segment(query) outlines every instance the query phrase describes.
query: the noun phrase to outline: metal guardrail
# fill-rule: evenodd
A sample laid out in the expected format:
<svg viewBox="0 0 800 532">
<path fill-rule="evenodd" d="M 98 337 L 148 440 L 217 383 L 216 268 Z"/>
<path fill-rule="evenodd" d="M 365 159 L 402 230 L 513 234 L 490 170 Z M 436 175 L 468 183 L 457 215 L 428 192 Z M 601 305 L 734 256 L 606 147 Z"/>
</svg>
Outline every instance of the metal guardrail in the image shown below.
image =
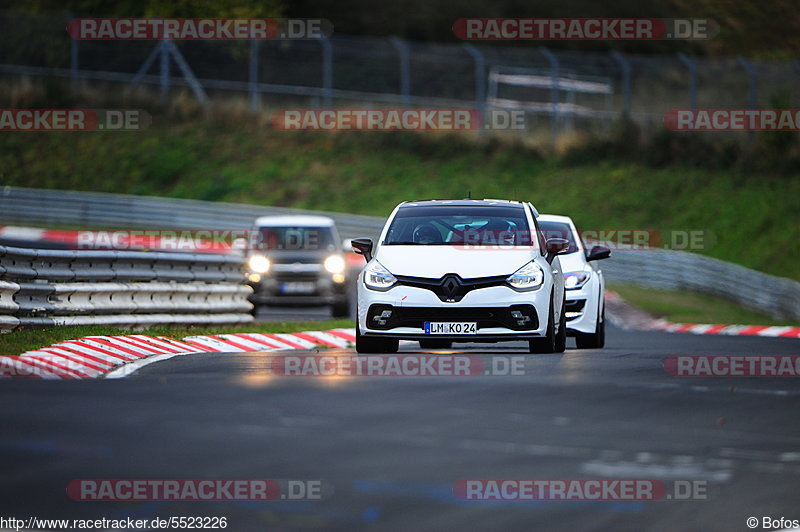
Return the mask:
<svg viewBox="0 0 800 532">
<path fill-rule="evenodd" d="M 273 214 L 325 214 L 335 219 L 341 236 L 347 238 L 365 236 L 377 238 L 385 221 L 383 218 L 348 214 L 181 199 L 12 187 L 0 187 L 0 223 L 70 224 L 83 226 L 176 229 L 249 229 L 257 216 Z M 691 290 L 725 298 L 779 318 L 800 320 L 800 282 L 769 275 L 731 263 L 691 253 L 671 250 L 618 250 L 602 266 L 608 280 L 633 283 L 652 288 Z"/>
<path fill-rule="evenodd" d="M 241 257 L 205 254 L 113 251 L 75 251 L 19 248 L 0 246 L 0 330 L 11 330 L 21 327 L 40 327 L 60 325 L 96 325 L 100 324 L 136 327 L 157 324 L 232 324 L 252 321 L 252 305 L 247 299 L 252 290 L 245 284 Z"/>
<path fill-rule="evenodd" d="M 251 228 L 256 217 L 267 215 L 300 214 L 320 214 L 328 216 L 335 220 L 340 234 L 345 238 L 353 238 L 361 236 L 378 236 L 385 220 L 377 217 L 253 205 L 103 193 L 24 188 L 4 186 L 0 188 L 0 221 L 7 223 L 27 222 L 55 226 L 71 225 L 85 227 L 154 229 L 200 229 L 235 230 Z"/>
<path fill-rule="evenodd" d="M 735 264 L 683 251 L 655 249 L 614 250 L 610 259 L 601 265 L 606 280 L 635 284 L 650 288 L 699 292 L 722 297 L 780 319 L 800 319 L 800 283 L 793 280 L 766 274 Z"/>
</svg>

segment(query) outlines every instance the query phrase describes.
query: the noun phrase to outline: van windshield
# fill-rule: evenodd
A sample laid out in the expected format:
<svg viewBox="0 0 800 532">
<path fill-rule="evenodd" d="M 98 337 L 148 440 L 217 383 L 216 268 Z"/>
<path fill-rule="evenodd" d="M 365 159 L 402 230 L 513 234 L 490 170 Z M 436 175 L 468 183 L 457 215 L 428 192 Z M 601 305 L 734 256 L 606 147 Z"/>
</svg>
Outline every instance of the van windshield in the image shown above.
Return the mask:
<svg viewBox="0 0 800 532">
<path fill-rule="evenodd" d="M 279 227 L 272 226 L 259 228 L 259 248 L 266 250 L 330 250 L 335 247 L 334 238 L 330 227 L 307 227 L 285 226 Z"/>
</svg>

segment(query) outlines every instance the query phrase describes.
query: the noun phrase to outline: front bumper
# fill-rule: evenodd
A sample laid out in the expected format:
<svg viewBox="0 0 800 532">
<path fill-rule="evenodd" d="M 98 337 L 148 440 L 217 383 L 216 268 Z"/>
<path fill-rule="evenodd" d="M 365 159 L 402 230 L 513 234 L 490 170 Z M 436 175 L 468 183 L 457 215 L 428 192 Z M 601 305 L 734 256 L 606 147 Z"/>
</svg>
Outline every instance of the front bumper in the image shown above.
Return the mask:
<svg viewBox="0 0 800 532">
<path fill-rule="evenodd" d="M 545 287 L 533 292 L 518 292 L 506 286 L 489 287 L 470 291 L 458 302 L 442 302 L 431 290 L 401 285 L 384 292 L 368 290 L 359 279 L 358 294 L 358 323 L 361 334 L 365 336 L 386 337 L 413 340 L 438 339 L 462 342 L 504 341 L 542 337 L 546 331 L 550 298 L 550 289 Z M 467 335 L 426 335 L 422 326 L 425 321 L 444 322 L 478 322 L 477 334 Z M 392 317 L 382 324 L 375 320 L 376 310 L 392 310 Z M 512 310 L 522 311 L 528 321 L 520 325 L 511 314 Z"/>
<path fill-rule="evenodd" d="M 566 308 L 565 306 L 567 329 L 567 335 L 574 336 L 578 333 L 595 333 L 599 305 L 598 296 L 599 290 L 595 283 L 597 279 L 593 279 L 580 289 L 576 290 L 566 290 Z"/>
<path fill-rule="evenodd" d="M 287 275 L 269 276 L 256 283 L 249 283 L 253 288 L 253 292 L 249 299 L 253 303 L 279 306 L 283 305 L 290 306 L 313 306 L 333 304 L 347 299 L 347 281 L 341 282 L 334 282 L 332 278 L 323 274 L 312 275 L 292 276 Z M 292 292 L 291 287 L 303 286 L 303 290 L 299 292 Z"/>
</svg>

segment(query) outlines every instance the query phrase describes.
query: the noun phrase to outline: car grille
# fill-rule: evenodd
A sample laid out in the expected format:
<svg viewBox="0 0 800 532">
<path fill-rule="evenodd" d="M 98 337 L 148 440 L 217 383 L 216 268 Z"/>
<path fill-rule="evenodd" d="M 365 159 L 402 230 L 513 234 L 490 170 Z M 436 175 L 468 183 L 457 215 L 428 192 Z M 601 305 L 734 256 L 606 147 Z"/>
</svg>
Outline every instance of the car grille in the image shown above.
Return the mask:
<svg viewBox="0 0 800 532">
<path fill-rule="evenodd" d="M 387 330 L 398 327 L 406 327 L 423 329 L 424 323 L 429 321 L 440 322 L 476 322 L 478 329 L 486 328 L 499 327 L 515 330 L 533 330 L 539 328 L 538 317 L 533 305 L 514 305 L 507 307 L 432 308 L 428 307 L 395 307 L 383 304 L 374 304 L 369 307 L 367 314 L 367 321 L 369 328 Z M 521 320 L 511 315 L 515 311 L 521 313 L 526 319 Z M 391 317 L 383 318 L 385 311 L 390 311 Z"/>
<path fill-rule="evenodd" d="M 435 293 L 442 302 L 459 302 L 470 291 L 482 288 L 505 285 L 508 275 L 467 279 L 463 279 L 456 274 L 448 274 L 438 279 L 420 277 L 402 276 L 396 276 L 399 285 L 402 285 L 426 289 Z"/>
</svg>

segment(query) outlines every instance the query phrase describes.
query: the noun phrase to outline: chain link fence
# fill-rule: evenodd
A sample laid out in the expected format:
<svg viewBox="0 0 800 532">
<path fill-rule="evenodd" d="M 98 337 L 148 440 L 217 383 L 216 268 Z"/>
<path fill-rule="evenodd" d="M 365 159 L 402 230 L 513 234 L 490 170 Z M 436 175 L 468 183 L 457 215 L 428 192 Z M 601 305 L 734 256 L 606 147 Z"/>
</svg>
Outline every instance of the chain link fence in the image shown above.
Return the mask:
<svg viewBox="0 0 800 532">
<path fill-rule="evenodd" d="M 176 88 L 189 87 L 199 100 L 225 94 L 238 94 L 247 98 L 252 108 L 296 106 L 326 108 L 336 106 L 383 107 L 390 106 L 492 108 L 486 96 L 492 70 L 520 69 L 534 76 L 550 76 L 551 86 L 501 87 L 496 97 L 514 102 L 528 113 L 527 129 L 546 129 L 556 135 L 571 131 L 605 132 L 612 121 L 626 114 L 645 127 L 660 124 L 664 113 L 670 109 L 697 107 L 729 108 L 800 107 L 798 85 L 800 61 L 752 61 L 742 57 L 718 58 L 693 58 L 680 55 L 632 55 L 552 50 L 538 45 L 510 47 L 468 43 L 440 44 L 336 35 L 321 40 L 219 41 L 175 41 L 172 54 L 157 41 L 71 41 L 65 29 L 69 14 L 32 14 L 7 11 L 0 14 L 0 75 L 69 78 L 76 89 L 105 80 L 132 88 L 140 83 L 158 87 L 165 104 Z M 570 88 L 568 80 L 607 79 L 611 92 L 602 97 Z M 182 61 L 188 69 L 179 68 Z"/>
</svg>

